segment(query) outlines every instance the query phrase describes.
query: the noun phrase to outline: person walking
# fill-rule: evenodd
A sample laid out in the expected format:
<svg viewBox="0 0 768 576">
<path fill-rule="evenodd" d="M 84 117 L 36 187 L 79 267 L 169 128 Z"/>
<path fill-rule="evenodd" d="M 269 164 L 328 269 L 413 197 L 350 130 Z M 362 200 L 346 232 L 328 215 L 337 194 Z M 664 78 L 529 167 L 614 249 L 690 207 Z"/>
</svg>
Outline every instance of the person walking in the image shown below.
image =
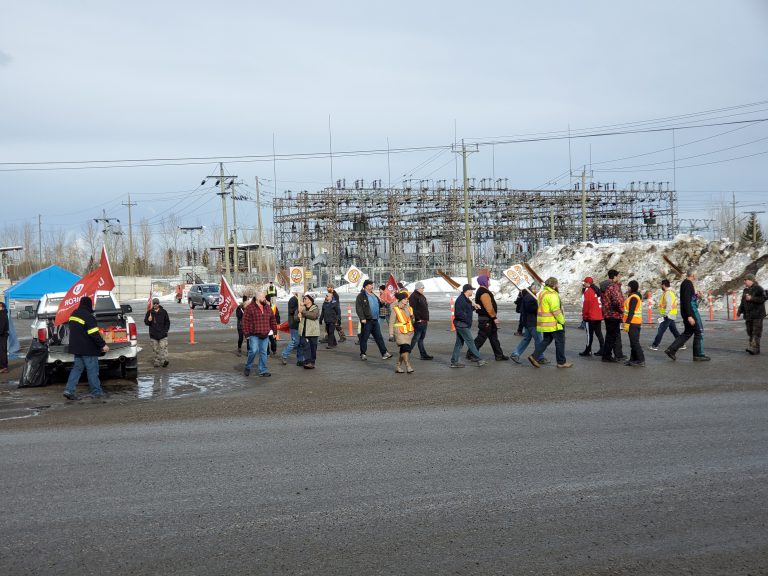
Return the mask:
<svg viewBox="0 0 768 576">
<path fill-rule="evenodd" d="M 258 368 L 260 378 L 272 376 L 267 367 L 267 351 L 269 344 L 269 333 L 277 331 L 277 324 L 264 292 L 260 291 L 253 298 L 250 304 L 246 307 L 243 318 L 243 331 L 245 336 L 249 341 L 249 348 L 244 373 L 246 377 L 250 375 L 254 360 L 257 354 L 259 355 Z"/>
<path fill-rule="evenodd" d="M 247 295 L 242 295 L 242 302 L 237 306 L 236 311 L 238 339 L 237 348 L 237 355 L 242 356 L 242 346 L 244 339 L 245 341 L 248 352 L 249 349 L 248 344 L 248 340 L 244 338 L 242 322 L 244 311 L 250 301 Z"/>
<path fill-rule="evenodd" d="M 586 349 L 578 355 L 584 357 L 588 357 L 592 355 L 592 348 L 595 335 L 597 338 L 600 346 L 595 355 L 602 356 L 603 349 L 605 344 L 601 328 L 603 319 L 600 287 L 596 286 L 591 276 L 586 276 L 583 281 L 583 295 L 582 316 L 583 320 L 586 324 L 588 332 Z"/>
<path fill-rule="evenodd" d="M 410 307 L 408 294 L 405 290 L 396 292 L 396 301 L 391 308 L 391 315 L 389 323 L 389 335 L 399 347 L 399 354 L 395 369 L 395 373 L 404 373 L 403 366 L 405 366 L 405 370 L 408 374 L 415 372 L 410 361 L 410 353 L 412 349 L 411 343 L 414 338 L 414 321 L 413 312 Z"/>
<path fill-rule="evenodd" d="M 623 316 L 623 306 L 624 300 L 620 278 L 620 273 L 614 269 L 608 271 L 608 280 L 601 283 L 601 295 L 602 311 L 606 327 L 606 332 L 602 357 L 602 362 L 617 362 L 627 360 L 622 351 L 621 324 Z"/>
<path fill-rule="evenodd" d="M 471 355 L 473 363 L 477 366 L 482 366 L 487 363 L 481 356 L 475 345 L 471 332 L 474 311 L 480 306 L 472 301 L 472 296 L 475 289 L 469 284 L 465 284 L 462 288 L 462 292 L 455 301 L 454 310 L 454 325 L 456 333 L 454 348 L 451 358 L 450 368 L 462 368 L 466 366 L 459 362 L 461 350 L 464 344 L 466 344 Z"/>
<path fill-rule="evenodd" d="M 417 282 L 413 293 L 408 298 L 413 313 L 414 323 L 414 329 L 413 338 L 411 344 L 411 350 L 418 347 L 421 360 L 432 360 L 433 356 L 428 354 L 425 348 L 424 342 L 427 331 L 429 320 L 429 311 L 427 298 L 424 295 L 425 287 L 422 282 Z"/>
<path fill-rule="evenodd" d="M 0 373 L 8 373 L 8 349 L 9 327 L 9 321 L 7 311 L 4 302 L 0 301 Z"/>
<path fill-rule="evenodd" d="M 537 344 L 533 354 L 528 356 L 529 361 L 536 369 L 542 364 L 541 360 L 547 347 L 554 341 L 555 345 L 557 368 L 570 368 L 574 364 L 567 362 L 565 354 L 565 337 L 564 328 L 565 320 L 558 291 L 558 280 L 550 276 L 545 282 L 545 286 L 538 296 L 538 304 L 536 330 L 542 333 L 542 340 Z"/>
<path fill-rule="evenodd" d="M 280 324 L 281 322 L 279 311 L 277 305 L 277 300 L 275 296 L 271 298 L 267 295 L 267 301 L 270 306 L 275 319 L 276 324 Z M 277 354 L 277 340 L 278 334 L 276 330 L 269 337 L 269 344 L 267 352 L 267 355 L 273 355 L 273 356 Z"/>
<path fill-rule="evenodd" d="M 321 325 L 325 325 L 326 337 L 326 349 L 331 349 L 336 347 L 337 343 L 335 335 L 337 323 L 341 314 L 340 307 L 338 301 L 333 298 L 333 292 L 327 292 L 323 303 L 319 321 Z"/>
<path fill-rule="evenodd" d="M 494 295 L 489 289 L 490 278 L 486 275 L 478 275 L 477 280 L 479 287 L 475 294 L 475 302 L 480 307 L 477 309 L 478 319 L 478 332 L 474 340 L 475 346 L 479 351 L 487 339 L 490 343 L 494 354 L 495 360 L 500 361 L 504 361 L 510 358 L 503 353 L 498 337 L 498 330 L 499 320 L 497 314 L 498 310 Z M 468 359 L 472 359 L 468 354 Z"/>
<path fill-rule="evenodd" d="M 270 281 L 268 286 L 266 290 L 266 296 L 267 300 L 271 302 L 277 298 L 277 289 L 274 285 L 273 281 Z"/>
<path fill-rule="evenodd" d="M 64 397 L 70 400 L 77 400 L 76 387 L 83 370 L 86 371 L 91 396 L 96 400 L 106 397 L 99 380 L 99 354 L 108 352 L 109 348 L 101 336 L 93 311 L 92 299 L 88 296 L 83 296 L 80 301 L 78 307 L 68 319 L 69 339 L 69 352 L 74 355 L 74 362 L 63 393 Z"/>
<path fill-rule="evenodd" d="M 296 366 L 304 366 L 304 352 L 300 342 L 299 325 L 298 313 L 299 307 L 299 301 L 298 296 L 295 292 L 288 301 L 287 305 L 288 313 L 288 324 L 291 340 L 283 351 L 280 357 L 283 365 L 287 364 L 288 358 L 292 351 L 296 349 L 297 361 Z"/>
<path fill-rule="evenodd" d="M 680 334 L 676 326 L 675 320 L 678 310 L 678 303 L 674 290 L 671 289 L 669 280 L 663 279 L 661 283 L 662 294 L 659 303 L 658 312 L 661 319 L 657 333 L 650 347 L 651 350 L 657 351 L 662 340 L 664 334 L 668 329 L 675 340 Z"/>
<path fill-rule="evenodd" d="M 151 345 L 153 350 L 153 367 L 166 367 L 169 363 L 167 358 L 168 354 L 168 334 L 170 327 L 170 323 L 169 316 L 166 310 L 161 306 L 158 298 L 153 298 L 152 303 L 152 308 L 145 313 L 144 324 L 148 326 Z"/>
<path fill-rule="evenodd" d="M 676 352 L 693 336 L 694 340 L 693 347 L 693 361 L 710 361 L 711 357 L 705 356 L 703 348 L 703 323 L 700 316 L 697 303 L 698 297 L 693 283 L 697 273 L 695 269 L 689 269 L 686 274 L 686 279 L 681 283 L 680 292 L 680 302 L 681 316 L 684 322 L 684 330 L 664 352 L 672 360 L 676 360 Z"/>
<path fill-rule="evenodd" d="M 346 339 L 345 335 L 342 328 L 342 320 L 340 304 L 340 299 L 338 293 L 336 292 L 333 284 L 328 284 L 327 290 L 332 293 L 333 298 L 339 306 L 339 315 L 337 323 L 335 329 L 338 335 L 337 341 L 343 343 Z"/>
<path fill-rule="evenodd" d="M 389 322 L 391 307 L 390 305 L 384 297 L 387 291 L 387 286 L 384 284 L 380 285 L 378 290 L 379 306 L 379 323 L 380 327 L 384 322 Z"/>
<path fill-rule="evenodd" d="M 359 335 L 360 357 L 363 361 L 367 360 L 367 350 L 368 338 L 372 335 L 382 355 L 382 359 L 387 360 L 393 356 L 389 353 L 384 342 L 379 323 L 380 311 L 383 304 L 377 295 L 373 294 L 373 283 L 370 279 L 366 279 L 363 284 L 363 288 L 356 298 L 356 313 L 362 326 L 361 332 Z"/>
<path fill-rule="evenodd" d="M 510 359 L 516 363 L 520 364 L 520 357 L 533 339 L 535 348 L 541 341 L 541 333 L 536 329 L 537 321 L 538 300 L 535 296 L 538 292 L 538 285 L 534 283 L 529 289 L 520 291 L 520 311 L 522 323 L 522 338 L 515 349 L 510 355 Z M 543 356 L 537 359 L 539 364 L 543 363 Z"/>
<path fill-rule="evenodd" d="M 631 280 L 628 284 L 628 292 L 627 297 L 624 303 L 624 312 L 623 316 L 624 328 L 628 333 L 631 351 L 629 360 L 625 362 L 625 365 L 638 367 L 645 366 L 645 362 L 644 353 L 640 344 L 640 335 L 642 324 L 642 301 L 639 292 L 639 285 L 637 281 Z"/>
<path fill-rule="evenodd" d="M 738 315 L 744 317 L 749 343 L 745 351 L 752 355 L 756 355 L 760 354 L 760 343 L 764 319 L 766 315 L 765 303 L 766 299 L 766 294 L 764 289 L 757 283 L 755 275 L 751 274 L 747 274 L 744 281 L 745 286 L 742 296 L 741 303 L 738 309 Z"/>
<path fill-rule="evenodd" d="M 299 332 L 301 336 L 301 343 L 303 347 L 305 360 L 303 366 L 306 369 L 314 369 L 316 362 L 316 356 L 318 340 L 320 332 L 319 321 L 320 312 L 311 294 L 308 293 L 303 296 L 302 303 L 299 307 L 298 318 L 299 316 Z"/>
</svg>

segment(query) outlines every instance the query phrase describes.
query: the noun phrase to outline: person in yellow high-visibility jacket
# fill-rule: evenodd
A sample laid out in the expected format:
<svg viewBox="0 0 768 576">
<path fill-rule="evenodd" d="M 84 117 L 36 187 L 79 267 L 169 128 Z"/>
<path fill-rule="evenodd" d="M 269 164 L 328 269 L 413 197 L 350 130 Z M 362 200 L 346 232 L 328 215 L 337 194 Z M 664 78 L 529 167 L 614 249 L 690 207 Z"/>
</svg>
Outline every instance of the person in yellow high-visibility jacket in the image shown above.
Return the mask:
<svg viewBox="0 0 768 576">
<path fill-rule="evenodd" d="M 670 287 L 670 281 L 664 278 L 661 282 L 662 295 L 659 303 L 658 310 L 659 316 L 661 317 L 657 333 L 650 347 L 654 351 L 658 349 L 664 334 L 668 328 L 675 340 L 680 334 L 676 326 L 675 320 L 677 315 L 678 301 L 674 291 Z"/>
<path fill-rule="evenodd" d="M 630 359 L 624 364 L 628 366 L 645 366 L 644 352 L 640 343 L 640 334 L 642 323 L 642 301 L 639 292 L 639 285 L 637 281 L 633 280 L 628 283 L 628 295 L 624 303 L 624 307 L 623 319 L 625 331 L 628 332 L 631 350 Z"/>
<path fill-rule="evenodd" d="M 570 368 L 574 364 L 567 362 L 565 354 L 565 337 L 564 328 L 565 320 L 558 291 L 558 280 L 552 276 L 545 281 L 545 286 L 538 295 L 537 331 L 542 333 L 542 339 L 537 345 L 532 355 L 528 356 L 528 360 L 533 366 L 538 368 L 545 361 L 543 353 L 554 340 L 555 344 L 557 368 Z"/>
</svg>

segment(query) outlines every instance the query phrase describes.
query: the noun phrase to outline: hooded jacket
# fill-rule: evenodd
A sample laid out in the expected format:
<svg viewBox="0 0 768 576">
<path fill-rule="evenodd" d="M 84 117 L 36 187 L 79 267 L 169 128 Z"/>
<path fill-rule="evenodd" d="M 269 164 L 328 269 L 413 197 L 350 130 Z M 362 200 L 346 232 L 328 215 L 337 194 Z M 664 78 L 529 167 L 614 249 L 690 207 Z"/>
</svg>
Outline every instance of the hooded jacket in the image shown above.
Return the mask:
<svg viewBox="0 0 768 576">
<path fill-rule="evenodd" d="M 78 308 L 73 312 L 68 321 L 69 335 L 69 345 L 68 350 L 71 354 L 83 356 L 98 356 L 105 345 L 106 344 L 101 335 L 95 318 L 93 314 L 91 301 L 89 297 L 85 297 L 80 300 Z"/>
</svg>

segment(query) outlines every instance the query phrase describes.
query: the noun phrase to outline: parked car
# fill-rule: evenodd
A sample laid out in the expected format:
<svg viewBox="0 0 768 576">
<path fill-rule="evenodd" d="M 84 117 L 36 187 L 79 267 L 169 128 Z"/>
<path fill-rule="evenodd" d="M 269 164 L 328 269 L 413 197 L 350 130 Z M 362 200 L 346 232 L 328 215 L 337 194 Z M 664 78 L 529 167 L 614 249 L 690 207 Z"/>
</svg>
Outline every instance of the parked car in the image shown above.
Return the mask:
<svg viewBox="0 0 768 576">
<path fill-rule="evenodd" d="M 94 315 L 102 335 L 111 350 L 99 356 L 99 368 L 119 369 L 122 378 L 135 379 L 138 374 L 138 356 L 137 327 L 135 321 L 129 314 L 132 310 L 130 305 L 121 305 L 113 292 L 98 291 L 95 298 Z M 71 368 L 75 357 L 68 352 L 69 335 L 67 323 L 54 327 L 54 320 L 60 302 L 66 294 L 65 292 L 44 294 L 38 302 L 31 328 L 32 338 L 48 347 L 46 374 L 47 381 L 55 371 L 62 372 Z"/>
<path fill-rule="evenodd" d="M 197 306 L 204 306 L 205 309 L 213 308 L 217 308 L 219 304 L 223 301 L 220 291 L 219 285 L 215 284 L 195 284 L 190 287 L 188 293 L 188 301 L 189 307 L 193 309 Z"/>
</svg>

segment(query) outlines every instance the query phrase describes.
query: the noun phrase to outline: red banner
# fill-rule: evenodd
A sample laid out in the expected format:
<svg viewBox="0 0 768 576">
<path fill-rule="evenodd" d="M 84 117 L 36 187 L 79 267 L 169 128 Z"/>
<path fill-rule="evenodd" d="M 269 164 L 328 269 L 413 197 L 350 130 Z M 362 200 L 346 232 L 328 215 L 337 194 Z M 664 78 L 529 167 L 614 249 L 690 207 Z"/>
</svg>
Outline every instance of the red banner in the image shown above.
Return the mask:
<svg viewBox="0 0 768 576">
<path fill-rule="evenodd" d="M 231 317 L 238 305 L 237 298 L 223 274 L 221 277 L 220 289 L 220 293 L 222 300 L 219 305 L 220 322 L 227 325 Z"/>
<path fill-rule="evenodd" d="M 381 299 L 390 304 L 396 300 L 395 296 L 399 288 L 398 287 L 397 282 L 394 276 L 391 273 L 386 285 L 386 288 L 381 296 Z"/>
<path fill-rule="evenodd" d="M 152 304 L 153 296 L 152 286 L 150 285 L 149 295 L 148 298 L 146 306 L 146 311 L 148 311 L 152 308 Z"/>
<path fill-rule="evenodd" d="M 110 291 L 114 288 L 115 284 L 111 269 L 105 248 L 103 246 L 101 254 L 100 263 L 96 269 L 82 278 L 69 289 L 59 305 L 55 319 L 55 325 L 59 325 L 68 321 L 71 314 L 78 306 L 80 301 L 83 297 L 88 296 L 92 299 L 95 308 L 97 291 Z"/>
</svg>

